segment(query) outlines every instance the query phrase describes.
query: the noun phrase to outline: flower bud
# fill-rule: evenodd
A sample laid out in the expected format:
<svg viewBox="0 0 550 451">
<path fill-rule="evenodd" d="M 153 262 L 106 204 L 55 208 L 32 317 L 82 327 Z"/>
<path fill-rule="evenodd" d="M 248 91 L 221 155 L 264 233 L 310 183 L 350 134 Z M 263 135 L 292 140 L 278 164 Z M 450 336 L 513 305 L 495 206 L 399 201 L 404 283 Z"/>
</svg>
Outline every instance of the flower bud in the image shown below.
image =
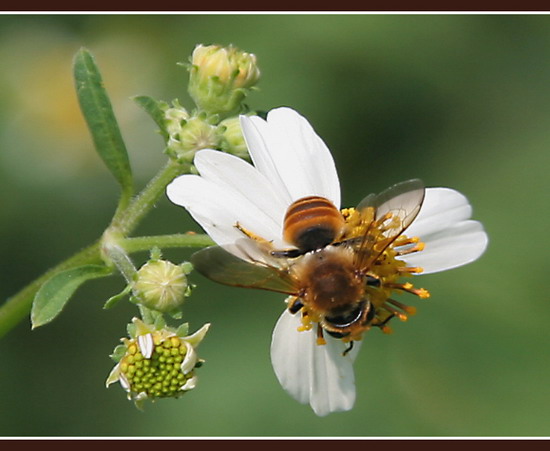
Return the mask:
<svg viewBox="0 0 550 451">
<path fill-rule="evenodd" d="M 186 268 L 181 265 L 176 265 L 168 261 L 162 260 L 150 260 L 141 267 L 137 272 L 135 281 L 133 285 L 133 293 L 137 301 L 146 307 L 163 313 L 172 312 L 179 308 L 190 294 L 191 288 L 188 283 Z"/>
<path fill-rule="evenodd" d="M 182 127 L 188 119 L 189 119 L 190 115 L 184 107 L 182 107 L 175 99 L 171 108 L 167 104 L 164 109 L 164 113 L 166 130 L 170 136 L 176 135 L 180 132 Z"/>
<path fill-rule="evenodd" d="M 224 47 L 217 45 L 204 46 L 199 44 L 194 50 L 191 59 L 189 93 L 199 108 L 211 114 L 226 114 L 240 110 L 241 104 L 249 89 L 253 87 L 259 79 L 260 74 L 255 55 L 241 51 L 233 46 Z"/>
<path fill-rule="evenodd" d="M 117 347 L 112 357 L 117 361 L 106 382 L 106 387 L 118 381 L 128 394 L 128 399 L 135 401 L 138 406 L 147 399 L 151 399 L 171 397 L 176 398 L 196 387 L 197 378 L 194 370 L 202 365 L 203 361 L 198 358 L 196 350 L 211 325 L 207 324 L 192 335 L 186 335 L 187 326 L 179 328 L 184 332 L 166 327 L 159 329 L 145 323 L 138 318 L 134 318 L 129 328 L 131 337 L 122 339 L 123 344 Z"/>
<path fill-rule="evenodd" d="M 167 153 L 172 157 L 182 161 L 192 162 L 195 154 L 198 150 L 206 148 L 217 149 L 220 144 L 220 133 L 217 127 L 212 125 L 205 119 L 199 116 L 190 118 L 181 122 L 178 129 L 174 124 L 171 129 L 168 142 Z"/>
<path fill-rule="evenodd" d="M 239 117 L 232 117 L 222 121 L 218 127 L 221 132 L 221 140 L 220 147 L 222 151 L 232 154 L 240 158 L 248 160 L 250 159 L 246 143 L 242 131 Z"/>
</svg>

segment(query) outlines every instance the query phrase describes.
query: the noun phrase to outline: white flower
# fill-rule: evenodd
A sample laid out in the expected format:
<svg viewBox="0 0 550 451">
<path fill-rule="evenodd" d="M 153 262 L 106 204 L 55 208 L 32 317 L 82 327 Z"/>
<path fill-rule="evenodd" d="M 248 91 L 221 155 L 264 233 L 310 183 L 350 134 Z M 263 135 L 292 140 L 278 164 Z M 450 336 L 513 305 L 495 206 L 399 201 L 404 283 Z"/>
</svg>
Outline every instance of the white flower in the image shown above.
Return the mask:
<svg viewBox="0 0 550 451">
<path fill-rule="evenodd" d="M 241 117 L 241 126 L 254 167 L 234 156 L 212 150 L 198 151 L 194 160 L 200 175 L 182 175 L 168 185 L 167 194 L 171 201 L 186 208 L 217 244 L 228 245 L 244 237 L 237 225 L 272 243 L 277 250 L 293 247 L 283 240 L 283 219 L 289 204 L 305 196 L 315 195 L 327 198 L 340 208 L 340 186 L 334 162 L 328 149 L 304 117 L 287 107 L 271 110 L 265 121 L 259 117 Z M 301 324 L 300 315 L 285 310 L 276 325 L 273 333 L 271 349 L 272 364 L 278 379 L 285 390 L 301 403 L 309 403 L 317 415 L 352 409 L 355 399 L 353 364 L 361 343 L 356 341 L 351 352 L 343 353 L 348 345 L 341 340 L 326 335 L 326 345 L 317 345 L 315 329 L 297 332 Z M 487 244 L 487 237 L 480 223 L 470 220 L 471 208 L 465 197 L 456 191 L 446 188 L 427 188 L 423 205 L 416 219 L 406 231 L 408 236 L 418 236 L 425 245 L 423 251 L 397 253 L 396 258 L 410 266 L 423 268 L 423 273 L 431 273 L 456 267 L 477 259 L 483 252 Z M 415 290 L 417 294 L 428 294 L 426 290 Z M 237 256 L 243 259 L 248 258 L 235 251 Z"/>
</svg>

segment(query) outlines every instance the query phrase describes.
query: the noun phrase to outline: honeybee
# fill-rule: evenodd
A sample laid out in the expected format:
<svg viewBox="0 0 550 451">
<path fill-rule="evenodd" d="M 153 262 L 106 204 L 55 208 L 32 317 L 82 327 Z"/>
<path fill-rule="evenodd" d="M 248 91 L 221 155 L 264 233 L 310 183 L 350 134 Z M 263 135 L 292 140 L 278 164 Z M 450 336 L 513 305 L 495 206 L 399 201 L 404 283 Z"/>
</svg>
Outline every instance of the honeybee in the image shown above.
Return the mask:
<svg viewBox="0 0 550 451">
<path fill-rule="evenodd" d="M 288 310 L 293 314 L 301 313 L 305 329 L 317 323 L 318 344 L 324 343 L 323 332 L 350 343 L 361 338 L 364 332 L 374 326 L 382 327 L 394 314 L 377 315 L 377 311 L 387 298 L 382 292 L 385 281 L 379 271 L 390 257 L 385 251 L 393 244 L 406 245 L 413 241 L 397 241 L 419 213 L 426 191 L 421 180 L 415 179 L 397 184 L 377 195 L 372 194 L 364 198 L 355 209 L 339 211 L 329 199 L 317 196 L 304 197 L 289 205 L 284 219 L 283 238 L 295 247 L 288 249 L 274 249 L 271 244 L 236 225 L 243 233 L 243 238 L 230 245 L 209 247 L 194 254 L 191 260 L 196 270 L 211 280 L 227 285 L 268 290 L 289 295 Z"/>
</svg>

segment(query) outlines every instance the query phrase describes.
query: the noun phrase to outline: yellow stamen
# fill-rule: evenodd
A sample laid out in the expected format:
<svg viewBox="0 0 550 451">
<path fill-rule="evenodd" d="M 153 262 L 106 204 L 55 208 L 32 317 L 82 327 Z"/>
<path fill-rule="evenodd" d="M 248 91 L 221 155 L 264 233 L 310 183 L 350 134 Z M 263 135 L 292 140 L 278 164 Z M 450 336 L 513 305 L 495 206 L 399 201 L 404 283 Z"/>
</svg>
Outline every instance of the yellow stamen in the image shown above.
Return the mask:
<svg viewBox="0 0 550 451">
<path fill-rule="evenodd" d="M 387 212 L 386 214 L 377 220 L 372 223 L 372 225 L 376 228 L 380 227 L 384 222 L 392 218 L 393 214 L 392 212 Z"/>
<path fill-rule="evenodd" d="M 409 306 L 393 299 L 389 299 L 386 301 L 401 309 L 407 313 L 412 316 L 412 315 L 416 314 L 416 308 L 412 306 Z"/>
<path fill-rule="evenodd" d="M 396 270 L 401 273 L 406 273 L 417 274 L 423 272 L 423 268 L 419 267 L 397 267 Z"/>
<path fill-rule="evenodd" d="M 407 249 L 398 251 L 397 254 L 401 256 L 406 255 L 424 250 L 425 246 L 426 245 L 422 242 L 417 242 L 416 245 Z"/>
<path fill-rule="evenodd" d="M 419 237 L 413 237 L 409 238 L 404 235 L 400 235 L 395 241 L 394 246 L 398 247 L 410 244 L 414 244 L 419 242 Z"/>
<path fill-rule="evenodd" d="M 387 304 L 386 304 L 381 307 L 383 308 L 397 317 L 403 322 L 408 320 L 408 316 L 404 313 L 403 313 L 391 306 Z"/>
<path fill-rule="evenodd" d="M 403 283 L 405 284 L 395 283 L 390 282 L 385 284 L 385 286 L 394 289 L 402 290 L 410 293 L 420 297 L 420 298 L 425 299 L 430 297 L 430 293 L 426 289 L 422 288 L 417 289 L 409 282 Z"/>
<path fill-rule="evenodd" d="M 416 295 L 423 299 L 426 299 L 430 297 L 430 295 L 429 291 L 423 288 L 419 288 L 421 289 L 415 289 L 414 292 Z"/>
<path fill-rule="evenodd" d="M 311 330 L 313 326 L 311 318 L 308 316 L 307 312 L 303 312 L 301 319 L 302 324 L 296 329 L 300 332 Z"/>
</svg>

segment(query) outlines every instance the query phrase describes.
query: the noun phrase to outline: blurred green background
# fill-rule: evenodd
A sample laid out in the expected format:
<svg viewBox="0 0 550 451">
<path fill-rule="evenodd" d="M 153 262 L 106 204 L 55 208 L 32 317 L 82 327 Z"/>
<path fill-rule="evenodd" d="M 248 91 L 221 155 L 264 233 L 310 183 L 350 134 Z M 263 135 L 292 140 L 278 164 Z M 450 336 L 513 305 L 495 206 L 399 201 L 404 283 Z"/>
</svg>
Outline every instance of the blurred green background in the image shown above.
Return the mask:
<svg viewBox="0 0 550 451">
<path fill-rule="evenodd" d="M 283 392 L 272 371 L 269 355 L 270 332 L 283 307 L 281 295 L 220 286 L 195 275 L 192 280 L 199 285 L 183 311 L 193 330 L 210 321 L 213 325 L 199 352 L 207 362 L 200 370 L 198 388 L 179 400 L 161 400 L 138 412 L 117 384 L 105 389 L 104 382 L 113 365 L 109 356 L 137 309 L 126 302 L 107 312 L 102 303 L 125 285 L 119 276 L 91 282 L 80 289 L 61 316 L 51 324 L 31 332 L 28 319 L 0 340 L 0 435 L 9 436 L 550 436 L 550 375 L 549 298 L 545 280 L 548 261 L 550 130 L 550 17 L 546 15 L 173 15 L 0 15 L 0 252 L 2 256 L 0 291 L 4 300 L 51 266 L 97 238 L 108 223 L 116 204 L 118 188 L 94 151 L 76 102 L 71 75 L 72 56 L 83 45 L 95 55 L 125 138 L 139 186 L 143 186 L 164 162 L 162 141 L 153 122 L 129 97 L 140 94 L 190 105 L 186 92 L 187 73 L 177 62 L 186 62 L 196 43 L 232 44 L 256 54 L 263 74 L 259 91 L 249 97 L 250 107 L 263 110 L 286 104 L 306 115 L 332 151 L 341 177 L 344 205 L 354 205 L 365 195 L 407 178 L 420 177 L 430 186 L 451 186 L 467 195 L 474 207 L 474 217 L 484 223 L 491 241 L 487 252 L 478 262 L 449 272 L 421 277 L 416 284 L 432 291 L 430 300 L 405 299 L 418 307 L 418 314 L 406 323 L 395 322 L 393 336 L 374 331 L 366 337 L 356 365 L 357 399 L 354 410 L 319 418 Z M 199 230 L 183 210 L 163 199 L 135 234 L 157 234 Z M 165 252 L 174 262 L 189 258 L 188 251 Z M 138 263 L 148 256 L 136 255 Z"/>
</svg>

